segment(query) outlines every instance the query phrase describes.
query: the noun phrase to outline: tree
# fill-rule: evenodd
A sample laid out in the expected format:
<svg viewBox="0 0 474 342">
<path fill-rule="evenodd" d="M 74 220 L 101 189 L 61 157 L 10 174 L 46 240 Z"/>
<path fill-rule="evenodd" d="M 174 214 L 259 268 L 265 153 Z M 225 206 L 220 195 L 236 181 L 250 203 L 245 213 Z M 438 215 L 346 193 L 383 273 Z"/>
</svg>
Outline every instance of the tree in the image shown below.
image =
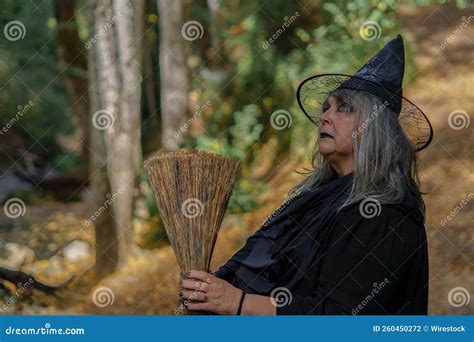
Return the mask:
<svg viewBox="0 0 474 342">
<path fill-rule="evenodd" d="M 141 40 L 143 33 L 144 0 L 133 1 L 125 0 L 96 0 L 94 4 L 93 16 L 95 25 L 95 33 L 91 41 L 96 55 L 97 85 L 99 96 L 99 110 L 94 114 L 93 123 L 96 128 L 102 131 L 104 140 L 107 159 L 107 174 L 110 186 L 112 211 L 116 230 L 110 234 L 115 234 L 116 238 L 108 241 L 117 241 L 118 255 L 118 262 L 122 263 L 129 255 L 137 251 L 136 247 L 133 241 L 132 220 L 134 197 L 138 171 L 141 166 L 142 155 L 140 141 L 141 54 Z"/>
<path fill-rule="evenodd" d="M 75 0 L 55 0 L 55 14 L 58 24 L 58 45 L 57 45 L 59 69 L 64 79 L 66 92 L 73 111 L 80 138 L 82 142 L 81 151 L 81 155 L 84 165 L 85 170 L 88 170 L 89 156 L 89 152 L 87 148 L 89 144 L 89 116 L 87 98 L 87 59 L 83 52 L 84 46 L 79 36 L 78 29 L 74 14 L 75 8 Z"/>
<path fill-rule="evenodd" d="M 90 197 L 87 202 L 89 205 L 90 215 L 95 212 L 96 208 L 100 208 L 107 201 L 107 197 L 110 192 L 110 183 L 107 174 L 107 153 L 105 143 L 100 130 L 94 128 L 90 130 L 90 172 L 89 193 Z M 118 262 L 118 248 L 117 233 L 112 214 L 112 207 L 106 206 L 102 214 L 97 217 L 94 222 L 95 232 L 95 249 L 96 253 L 95 272 L 98 277 L 101 277 L 111 273 L 115 270 Z M 89 68 L 89 86 L 90 121 L 92 122 L 93 118 L 93 113 L 99 112 L 99 94 L 97 74 L 95 66 L 96 57 L 94 48 L 89 50 L 88 58 Z"/>
<path fill-rule="evenodd" d="M 160 35 L 159 51 L 160 61 L 160 79 L 162 118 L 162 144 L 165 150 L 176 150 L 182 140 L 182 135 L 176 133 L 187 118 L 188 73 L 186 66 L 186 56 L 185 43 L 187 43 L 182 34 L 183 22 L 183 0 L 158 0 L 158 13 L 160 17 L 159 23 Z"/>
</svg>

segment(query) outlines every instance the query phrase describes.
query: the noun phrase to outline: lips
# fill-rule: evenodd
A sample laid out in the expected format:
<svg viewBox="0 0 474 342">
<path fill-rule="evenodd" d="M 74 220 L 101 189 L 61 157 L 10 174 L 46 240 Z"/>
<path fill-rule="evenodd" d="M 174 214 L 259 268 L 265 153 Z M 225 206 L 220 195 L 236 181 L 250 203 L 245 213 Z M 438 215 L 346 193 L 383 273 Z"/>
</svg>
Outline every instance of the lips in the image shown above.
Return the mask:
<svg viewBox="0 0 474 342">
<path fill-rule="evenodd" d="M 330 139 L 334 139 L 334 137 L 328 133 L 324 132 L 320 132 L 320 139 L 324 139 L 326 138 Z"/>
</svg>

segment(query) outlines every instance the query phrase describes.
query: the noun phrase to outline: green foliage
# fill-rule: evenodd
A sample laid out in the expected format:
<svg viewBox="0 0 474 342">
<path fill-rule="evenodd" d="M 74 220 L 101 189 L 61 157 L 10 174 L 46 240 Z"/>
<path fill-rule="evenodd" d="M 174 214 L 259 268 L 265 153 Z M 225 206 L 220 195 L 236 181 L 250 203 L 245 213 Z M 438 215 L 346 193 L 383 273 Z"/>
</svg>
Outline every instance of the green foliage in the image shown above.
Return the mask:
<svg viewBox="0 0 474 342">
<path fill-rule="evenodd" d="M 56 139 L 61 135 L 72 135 L 75 129 L 60 72 L 58 68 L 56 30 L 53 7 L 54 2 L 50 1 L 45 2 L 36 7 L 29 2 L 25 2 L 9 0 L 2 2 L 2 10 L 0 14 L 0 26 L 2 30 L 2 36 L 0 40 L 0 81 L 2 88 L 0 95 L 0 126 L 4 128 L 7 123 L 13 123 L 9 129 L 14 134 L 21 137 L 25 147 L 31 153 L 41 156 L 43 161 L 53 161 L 54 166 L 60 170 L 64 170 L 77 163 L 72 161 L 75 157 L 65 158 L 65 166 L 58 163 L 68 152 L 63 150 Z M 17 21 L 24 25 L 23 37 L 16 40 L 6 39 L 3 31 L 6 25 L 13 21 Z M 19 108 L 24 107 L 32 102 L 31 107 L 23 113 Z"/>
<path fill-rule="evenodd" d="M 214 152 L 232 158 L 244 161 L 248 154 L 259 141 L 263 130 L 263 125 L 258 122 L 261 112 L 257 105 L 252 105 L 243 106 L 242 110 L 238 111 L 233 114 L 233 122 L 228 130 L 223 133 L 222 136 L 214 136 L 204 135 L 197 137 L 195 144 L 192 148 Z M 229 203 L 229 212 L 234 213 L 248 212 L 257 202 L 256 197 L 253 191 L 260 183 L 256 181 L 247 180 L 244 176 L 240 178 L 235 187 Z"/>
<path fill-rule="evenodd" d="M 51 162 L 52 166 L 55 170 L 59 172 L 68 170 L 78 166 L 81 164 L 81 159 L 79 155 L 72 153 L 66 153 L 64 154 L 59 154 L 54 157 Z"/>
<path fill-rule="evenodd" d="M 258 119 L 261 114 L 261 110 L 255 105 L 251 104 L 251 105 L 244 106 L 242 110 L 238 111 L 233 114 L 233 122 L 228 131 L 223 133 L 223 137 L 203 135 L 196 138 L 196 149 L 211 151 L 217 153 L 219 153 L 228 157 L 238 159 L 244 159 L 251 148 L 260 138 L 264 126 L 258 122 Z"/>
</svg>

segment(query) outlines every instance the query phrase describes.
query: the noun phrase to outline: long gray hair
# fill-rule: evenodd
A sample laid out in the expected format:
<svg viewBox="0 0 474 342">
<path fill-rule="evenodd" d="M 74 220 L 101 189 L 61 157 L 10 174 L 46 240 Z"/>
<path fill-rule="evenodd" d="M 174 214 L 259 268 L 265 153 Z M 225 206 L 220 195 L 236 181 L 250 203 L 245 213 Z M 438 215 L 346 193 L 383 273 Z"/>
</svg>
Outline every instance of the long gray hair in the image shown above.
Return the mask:
<svg viewBox="0 0 474 342">
<path fill-rule="evenodd" d="M 416 153 L 413 148 L 399 123 L 397 115 L 378 97 L 365 92 L 342 89 L 332 92 L 339 102 L 345 102 L 356 115 L 352 134 L 353 146 L 354 167 L 352 188 L 349 197 L 342 207 L 358 202 L 368 197 L 375 199 L 381 203 L 399 203 L 408 196 L 416 201 L 424 215 L 425 208 L 419 188 L 419 183 Z M 305 190 L 314 188 L 338 176 L 329 163 L 318 151 L 318 138 L 313 148 L 312 168 L 305 173 L 309 175 L 299 184 L 290 191 L 290 196 Z"/>
</svg>

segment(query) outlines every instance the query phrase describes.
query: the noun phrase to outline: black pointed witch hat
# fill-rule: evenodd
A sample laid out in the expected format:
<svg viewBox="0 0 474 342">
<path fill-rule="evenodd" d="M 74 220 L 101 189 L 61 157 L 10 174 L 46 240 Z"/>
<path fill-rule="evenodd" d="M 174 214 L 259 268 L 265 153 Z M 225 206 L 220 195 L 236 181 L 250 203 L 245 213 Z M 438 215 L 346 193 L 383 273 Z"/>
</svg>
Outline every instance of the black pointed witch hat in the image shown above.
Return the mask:
<svg viewBox="0 0 474 342">
<path fill-rule="evenodd" d="M 379 97 L 392 111 L 398 115 L 400 124 L 417 152 L 429 146 L 433 136 L 432 126 L 424 113 L 414 104 L 402 95 L 402 84 L 405 64 L 403 39 L 400 34 L 394 39 L 389 42 L 374 56 L 353 75 L 339 74 L 319 74 L 308 78 L 301 83 L 297 91 L 297 100 L 303 112 L 314 124 L 318 124 L 322 103 L 332 92 L 338 89 L 349 89 L 359 91 L 364 91 Z"/>
</svg>

